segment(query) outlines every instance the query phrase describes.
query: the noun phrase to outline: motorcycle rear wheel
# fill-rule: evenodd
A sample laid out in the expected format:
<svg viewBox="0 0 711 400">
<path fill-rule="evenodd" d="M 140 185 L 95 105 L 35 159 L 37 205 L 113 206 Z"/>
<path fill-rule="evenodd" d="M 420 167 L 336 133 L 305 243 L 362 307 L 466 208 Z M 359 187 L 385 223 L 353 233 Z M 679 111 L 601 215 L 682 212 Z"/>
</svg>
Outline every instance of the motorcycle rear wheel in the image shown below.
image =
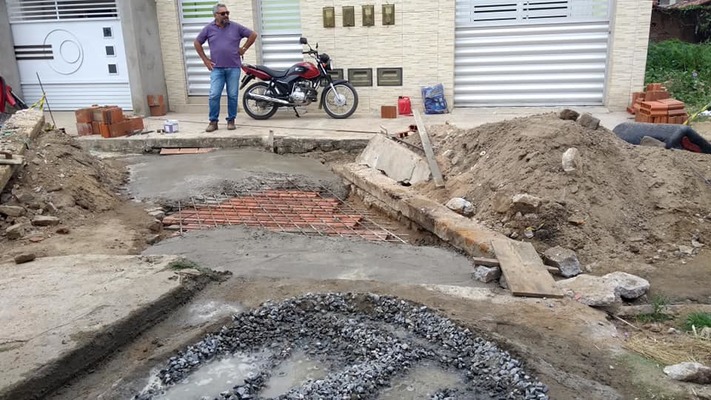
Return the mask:
<svg viewBox="0 0 711 400">
<path fill-rule="evenodd" d="M 358 95 L 354 87 L 348 82 L 342 82 L 333 85 L 333 89 L 330 85 L 325 89 L 323 105 L 326 112 L 329 116 L 335 119 L 344 119 L 349 117 L 356 111 L 358 104 Z"/>
<path fill-rule="evenodd" d="M 258 120 L 265 120 L 270 118 L 277 112 L 278 106 L 273 103 L 261 100 L 252 99 L 249 95 L 253 93 L 266 96 L 269 96 L 268 89 L 268 84 L 264 82 L 257 82 L 249 87 L 243 95 L 243 107 L 246 113 L 252 118 Z"/>
</svg>

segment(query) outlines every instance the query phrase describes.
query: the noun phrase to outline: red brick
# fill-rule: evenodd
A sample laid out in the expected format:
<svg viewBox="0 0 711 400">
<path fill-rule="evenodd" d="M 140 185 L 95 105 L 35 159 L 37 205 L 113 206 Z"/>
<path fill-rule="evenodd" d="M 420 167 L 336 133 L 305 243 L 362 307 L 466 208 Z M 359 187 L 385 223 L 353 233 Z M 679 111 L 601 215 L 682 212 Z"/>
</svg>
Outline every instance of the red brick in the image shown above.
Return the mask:
<svg viewBox="0 0 711 400">
<path fill-rule="evenodd" d="M 160 105 L 153 106 L 149 106 L 150 110 L 150 115 L 153 116 L 163 116 L 167 114 L 167 109 L 164 103 Z"/>
<path fill-rule="evenodd" d="M 88 123 L 90 124 L 93 120 L 93 116 L 94 108 L 84 108 L 75 111 L 76 123 L 84 123 L 82 124 Z"/>
<path fill-rule="evenodd" d="M 397 118 L 397 107 L 395 106 L 381 106 L 381 118 L 389 118 L 389 119 L 393 118 Z"/>
<path fill-rule="evenodd" d="M 129 121 L 130 128 L 132 132 L 139 132 L 145 130 L 143 118 L 136 116 L 133 117 L 129 117 L 127 120 Z"/>
<path fill-rule="evenodd" d="M 90 122 L 88 123 L 78 123 L 76 124 L 77 130 L 79 136 L 88 136 L 93 134 L 93 130 L 92 123 Z"/>
</svg>

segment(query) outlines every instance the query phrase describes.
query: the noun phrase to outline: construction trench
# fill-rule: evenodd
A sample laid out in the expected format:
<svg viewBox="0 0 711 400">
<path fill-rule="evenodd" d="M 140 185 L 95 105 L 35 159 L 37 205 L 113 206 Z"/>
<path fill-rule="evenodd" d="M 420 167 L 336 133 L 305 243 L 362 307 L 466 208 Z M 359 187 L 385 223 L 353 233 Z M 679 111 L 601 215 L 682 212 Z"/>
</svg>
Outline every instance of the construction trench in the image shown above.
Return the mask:
<svg viewBox="0 0 711 400">
<path fill-rule="evenodd" d="M 66 300 L 70 312 L 56 316 L 32 338 L 24 339 L 19 328 L 5 337 L 0 358 L 15 378 L 3 378 L 0 399 L 43 398 L 58 400 L 85 398 L 116 399 L 261 399 L 601 399 L 648 398 L 673 386 L 661 390 L 655 366 L 640 361 L 624 349 L 625 331 L 604 313 L 571 297 L 514 297 L 495 280 L 487 284 L 473 278 L 474 257 L 491 256 L 490 242 L 499 235 L 444 207 L 441 200 L 410 193 L 406 182 L 351 164 L 362 153 L 350 149 L 326 162 L 327 155 L 316 151 L 300 155 L 280 154 L 258 149 L 219 150 L 198 155 L 99 155 L 104 161 L 88 161 L 74 144 L 41 138 L 38 153 L 51 164 L 53 148 L 63 160 L 75 158 L 81 168 L 92 165 L 92 172 L 63 171 L 63 175 L 89 175 L 98 182 L 120 182 L 115 188 L 122 198 L 131 198 L 126 211 L 108 198 L 88 205 L 83 192 L 96 193 L 91 180 L 48 192 L 70 234 L 44 234 L 42 241 L 27 240 L 21 252 L 35 251 L 39 259 L 13 267 L 9 282 L 25 282 L 8 304 L 35 290 L 43 298 L 42 280 L 49 267 L 97 275 L 62 292 L 82 300 Z M 17 183 L 31 178 L 33 189 L 47 186 L 54 175 L 44 176 L 31 150 L 26 156 L 29 168 Z M 58 195 L 68 193 L 92 215 L 68 213 L 74 209 Z M 67 242 L 80 234 L 95 241 L 88 248 Z M 113 176 L 103 165 L 125 165 L 127 176 Z M 686 258 L 688 268 L 706 268 L 702 252 L 694 259 Z M 494 150 L 473 148 L 482 159 Z M 14 197 L 27 198 L 16 184 Z M 710 293 L 699 287 L 696 300 Z M 137 275 L 127 276 L 133 262 Z M 7 297 L 11 284 L 1 283 Z M 104 253 L 116 256 L 78 256 Z M 29 239 L 43 232 L 28 232 Z M 672 393 L 687 393 L 684 386 Z M 69 274 L 56 279 L 71 281 Z"/>
</svg>

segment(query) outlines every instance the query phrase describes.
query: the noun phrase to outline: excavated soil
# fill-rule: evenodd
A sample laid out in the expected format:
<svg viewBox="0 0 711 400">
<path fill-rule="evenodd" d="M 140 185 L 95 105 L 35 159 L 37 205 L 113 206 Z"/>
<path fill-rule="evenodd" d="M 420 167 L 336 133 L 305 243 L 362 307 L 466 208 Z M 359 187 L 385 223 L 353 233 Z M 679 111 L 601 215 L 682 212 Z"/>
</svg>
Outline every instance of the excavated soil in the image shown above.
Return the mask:
<svg viewBox="0 0 711 400">
<path fill-rule="evenodd" d="M 561 246 L 575 250 L 580 260 L 594 273 L 621 270 L 653 276 L 659 265 L 682 264 L 682 275 L 709 276 L 708 255 L 703 246 L 711 237 L 711 155 L 651 147 L 633 146 L 617 138 L 614 133 L 602 127 L 596 130 L 584 127 L 574 121 L 558 119 L 558 113 L 548 113 L 488 124 L 469 130 L 462 130 L 450 125 L 433 126 L 428 130 L 446 181 L 446 188 L 435 188 L 432 182 L 415 186 L 421 193 L 444 203 L 453 197 L 464 197 L 477 207 L 473 218 L 508 236 L 531 241 L 540 253 L 553 246 Z M 566 173 L 562 167 L 562 154 L 570 148 L 577 148 L 583 165 L 576 172 Z M 535 209 L 514 205 L 511 198 L 518 194 L 529 194 L 541 199 L 541 206 Z M 711 290 L 705 284 L 689 297 L 709 302 Z M 693 280 L 682 283 L 675 282 L 669 290 L 682 291 L 680 285 L 694 286 Z M 419 137 L 412 135 L 406 140 L 419 145 Z"/>
<path fill-rule="evenodd" d="M 42 133 L 29 147 L 25 154 L 26 165 L 11 179 L 0 197 L 0 206 L 21 206 L 23 215 L 16 216 L 0 215 L 0 231 L 4 234 L 0 239 L 0 249 L 4 256 L 2 262 L 18 254 L 31 252 L 38 256 L 49 256 L 88 253 L 121 254 L 136 254 L 146 247 L 145 238 L 151 233 L 150 228 L 160 228 L 139 204 L 129 202 L 127 197 L 119 192 L 127 177 L 126 168 L 120 162 L 100 160 L 85 150 L 72 138 L 58 131 Z M 20 223 L 24 226 L 22 237 L 13 241 L 5 233 L 7 228 Z M 47 226 L 34 226 L 31 221 L 38 216 L 58 217 L 58 223 Z"/>
</svg>

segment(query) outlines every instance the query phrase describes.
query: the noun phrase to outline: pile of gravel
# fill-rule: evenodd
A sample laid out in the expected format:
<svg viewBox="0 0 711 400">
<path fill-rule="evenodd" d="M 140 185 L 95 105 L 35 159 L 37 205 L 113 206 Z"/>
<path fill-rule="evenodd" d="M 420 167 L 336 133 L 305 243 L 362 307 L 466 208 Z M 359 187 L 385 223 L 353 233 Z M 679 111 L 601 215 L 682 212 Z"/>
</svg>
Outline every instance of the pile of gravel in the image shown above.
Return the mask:
<svg viewBox="0 0 711 400">
<path fill-rule="evenodd" d="M 156 383 L 135 396 L 134 400 L 149 400 L 185 378 L 204 363 L 239 352 L 244 353 L 266 351 L 273 355 L 260 371 L 240 385 L 225 389 L 217 399 L 257 399 L 275 368 L 297 348 L 328 366 L 329 374 L 323 379 L 309 381 L 277 398 L 282 399 L 376 399 L 381 390 L 388 387 L 392 378 L 406 375 L 410 368 L 427 361 L 450 371 L 459 371 L 463 384 L 455 388 L 442 388 L 432 395 L 431 399 L 548 399 L 546 386 L 525 372 L 522 363 L 492 343 L 476 336 L 426 307 L 392 297 L 370 294 L 330 293 L 326 294 L 310 294 L 276 303 L 268 301 L 260 308 L 234 316 L 232 325 L 212 334 L 174 356 L 158 373 Z"/>
</svg>

